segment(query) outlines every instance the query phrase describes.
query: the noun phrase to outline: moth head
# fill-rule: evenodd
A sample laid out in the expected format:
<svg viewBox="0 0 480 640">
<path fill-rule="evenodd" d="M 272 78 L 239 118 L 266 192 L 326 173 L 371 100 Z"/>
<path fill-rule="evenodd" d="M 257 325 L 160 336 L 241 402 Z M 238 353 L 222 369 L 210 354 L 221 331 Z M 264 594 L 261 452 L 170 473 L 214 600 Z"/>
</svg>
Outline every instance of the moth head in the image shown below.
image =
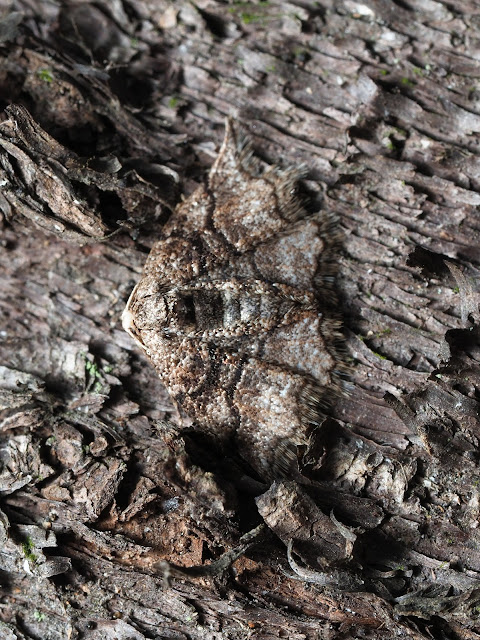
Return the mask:
<svg viewBox="0 0 480 640">
<path fill-rule="evenodd" d="M 136 323 L 135 304 L 136 298 L 135 296 L 137 287 L 135 287 L 130 296 L 121 318 L 123 329 L 143 348 L 145 348 L 139 329 Z"/>
<path fill-rule="evenodd" d="M 196 295 L 190 289 L 167 288 L 160 285 L 153 277 L 147 276 L 140 280 L 132 292 L 122 316 L 122 324 L 124 329 L 142 348 L 147 349 L 150 336 L 154 334 L 167 338 L 177 336 L 193 335 L 197 332 L 199 319 L 197 315 L 199 302 Z"/>
<path fill-rule="evenodd" d="M 157 292 L 153 292 L 145 278 L 136 285 L 132 292 L 122 315 L 122 325 L 124 329 L 142 348 L 146 349 L 146 345 L 144 341 L 144 332 L 153 329 L 161 330 L 168 322 L 168 311 L 163 296 Z"/>
<path fill-rule="evenodd" d="M 122 314 L 121 318 L 123 329 L 135 340 L 140 344 L 144 346 L 139 333 L 135 324 L 134 315 L 127 305 Z"/>
</svg>

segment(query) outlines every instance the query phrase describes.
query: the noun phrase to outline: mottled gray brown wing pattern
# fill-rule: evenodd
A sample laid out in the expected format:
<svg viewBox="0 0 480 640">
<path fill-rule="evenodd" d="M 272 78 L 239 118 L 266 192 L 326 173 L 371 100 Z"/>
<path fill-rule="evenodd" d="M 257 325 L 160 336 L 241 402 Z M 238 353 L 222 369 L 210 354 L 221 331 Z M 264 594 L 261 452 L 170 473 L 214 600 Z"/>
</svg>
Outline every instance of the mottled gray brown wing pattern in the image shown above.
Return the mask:
<svg viewBox="0 0 480 640">
<path fill-rule="evenodd" d="M 262 173 L 254 160 L 247 145 L 240 141 L 234 124 L 229 120 L 223 144 L 206 182 L 176 209 L 147 260 L 142 278 L 132 293 L 123 316 L 124 327 L 146 351 L 170 394 L 199 428 L 220 443 L 234 442 L 239 454 L 263 477 L 271 477 L 279 471 L 278 450 L 286 451 L 304 442 L 309 428 L 320 421 L 325 400 L 340 388 L 340 372 L 343 367 L 335 346 L 339 338 L 338 321 L 323 309 L 326 291 L 332 283 L 334 237 L 330 220 L 322 220 L 321 214 L 307 215 L 295 196 L 296 171 L 272 168 Z"/>
</svg>

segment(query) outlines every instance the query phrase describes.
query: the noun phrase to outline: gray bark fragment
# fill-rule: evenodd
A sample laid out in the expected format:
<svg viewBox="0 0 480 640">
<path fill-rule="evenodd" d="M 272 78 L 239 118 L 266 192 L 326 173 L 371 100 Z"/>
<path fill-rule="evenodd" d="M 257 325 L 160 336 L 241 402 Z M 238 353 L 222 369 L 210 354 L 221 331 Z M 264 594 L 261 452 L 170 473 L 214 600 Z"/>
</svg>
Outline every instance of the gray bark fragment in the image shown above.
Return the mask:
<svg viewBox="0 0 480 640">
<path fill-rule="evenodd" d="M 479 405 L 479 160 L 478 23 L 475 2 L 283 2 L 279 3 L 101 2 L 72 6 L 17 0 L 0 22 L 0 88 L 5 111 L 0 127 L 0 507 L 0 636 L 8 639 L 159 638 L 207 640 L 287 637 L 297 640 L 358 636 L 376 638 L 478 637 Z M 176 411 L 147 361 L 121 329 L 119 318 L 148 253 L 177 199 L 179 175 L 187 197 L 203 179 L 217 154 L 226 114 L 250 128 L 257 154 L 268 163 L 309 169 L 304 185 L 315 209 L 338 218 L 343 242 L 337 261 L 352 389 L 298 453 L 302 475 L 271 487 L 244 477 L 236 459 L 220 460 L 192 433 L 179 433 Z M 190 575 L 188 568 L 209 567 L 238 547 L 242 536 L 263 518 L 273 533 L 216 575 Z M 159 567 L 162 562 L 179 569 L 167 586 Z"/>
</svg>

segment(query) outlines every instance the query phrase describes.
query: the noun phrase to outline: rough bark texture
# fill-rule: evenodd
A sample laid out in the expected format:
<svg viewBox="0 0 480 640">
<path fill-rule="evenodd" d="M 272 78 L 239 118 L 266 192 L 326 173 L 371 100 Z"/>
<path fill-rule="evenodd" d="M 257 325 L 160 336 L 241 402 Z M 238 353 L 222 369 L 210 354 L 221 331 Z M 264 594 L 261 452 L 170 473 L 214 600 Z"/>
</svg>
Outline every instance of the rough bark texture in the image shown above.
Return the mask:
<svg viewBox="0 0 480 640">
<path fill-rule="evenodd" d="M 0 210 L 2 214 L 0 277 L 0 638 L 99 639 L 382 638 L 476 638 L 480 632 L 479 441 L 479 390 L 480 142 L 480 12 L 473 1 L 258 2 L 108 1 L 53 4 L 26 0 L 6 6 L 0 24 Z M 308 168 L 303 187 L 312 208 L 338 217 L 343 238 L 338 255 L 338 278 L 352 388 L 314 433 L 300 460 L 301 476 L 273 483 L 242 477 L 238 460 L 218 461 L 194 433 L 179 433 L 174 410 L 151 365 L 120 326 L 120 316 L 149 251 L 181 194 L 191 194 L 211 166 L 223 137 L 225 115 L 231 115 L 249 130 L 258 155 L 267 163 Z"/>
</svg>

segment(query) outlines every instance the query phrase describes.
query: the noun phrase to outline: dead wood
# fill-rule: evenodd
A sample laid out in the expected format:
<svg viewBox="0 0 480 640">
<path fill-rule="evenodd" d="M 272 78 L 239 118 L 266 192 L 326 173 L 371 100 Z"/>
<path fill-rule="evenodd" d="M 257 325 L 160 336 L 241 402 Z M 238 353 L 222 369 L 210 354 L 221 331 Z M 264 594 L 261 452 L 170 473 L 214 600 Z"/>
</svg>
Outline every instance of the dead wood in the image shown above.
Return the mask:
<svg viewBox="0 0 480 640">
<path fill-rule="evenodd" d="M 22 0 L 8 4 L 0 21 L 0 210 L 2 215 L 0 265 L 0 634 L 2 638 L 168 639 L 392 637 L 477 638 L 479 631 L 479 315 L 478 278 L 480 258 L 479 179 L 478 7 L 472 2 L 245 2 L 110 2 L 54 4 Z M 339 218 L 338 285 L 345 330 L 345 359 L 350 368 L 351 394 L 339 400 L 299 454 L 300 475 L 270 484 L 245 475 L 239 458 L 220 460 L 195 433 L 179 432 L 175 412 L 151 365 L 120 326 L 120 316 L 150 249 L 181 194 L 188 195 L 201 182 L 216 156 L 228 114 L 249 129 L 256 152 L 267 164 L 307 167 L 302 188 L 311 208 Z"/>
</svg>

